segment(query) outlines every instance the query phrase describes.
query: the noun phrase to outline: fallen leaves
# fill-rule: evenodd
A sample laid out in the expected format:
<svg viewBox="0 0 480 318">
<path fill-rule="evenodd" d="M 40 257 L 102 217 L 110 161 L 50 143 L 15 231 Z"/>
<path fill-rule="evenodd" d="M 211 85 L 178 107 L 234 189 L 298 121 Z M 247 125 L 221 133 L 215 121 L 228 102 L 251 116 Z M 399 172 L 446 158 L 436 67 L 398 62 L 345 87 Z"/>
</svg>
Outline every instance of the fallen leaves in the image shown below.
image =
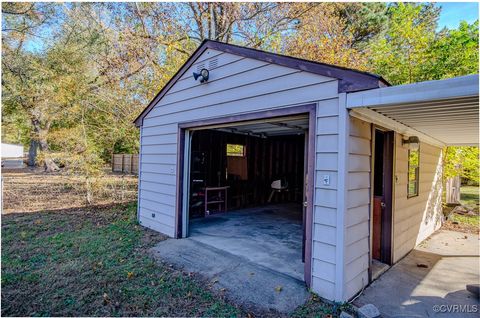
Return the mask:
<svg viewBox="0 0 480 318">
<path fill-rule="evenodd" d="M 276 286 L 275 289 L 276 292 L 281 292 L 283 289 L 283 287 L 281 286 Z"/>
<path fill-rule="evenodd" d="M 127 274 L 127 278 L 130 279 L 134 277 L 134 273 L 132 272 L 128 272 Z"/>
<path fill-rule="evenodd" d="M 103 296 L 103 305 L 107 305 L 110 301 L 110 299 L 107 293 L 104 293 Z"/>
<path fill-rule="evenodd" d="M 103 262 L 101 261 L 96 263 L 95 262 L 92 266 L 92 268 L 95 272 L 97 269 L 101 269 L 103 266 Z"/>
</svg>

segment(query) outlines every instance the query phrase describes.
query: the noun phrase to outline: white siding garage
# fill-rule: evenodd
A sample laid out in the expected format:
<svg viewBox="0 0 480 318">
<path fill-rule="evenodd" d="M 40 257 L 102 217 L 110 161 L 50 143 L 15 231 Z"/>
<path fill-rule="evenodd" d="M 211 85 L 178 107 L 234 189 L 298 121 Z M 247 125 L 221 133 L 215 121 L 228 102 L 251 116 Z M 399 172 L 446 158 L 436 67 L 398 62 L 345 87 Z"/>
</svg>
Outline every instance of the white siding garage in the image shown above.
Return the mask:
<svg viewBox="0 0 480 318">
<path fill-rule="evenodd" d="M 448 142 L 441 141 L 445 134 L 428 123 L 409 118 L 408 114 L 418 111 L 424 115 L 429 100 L 437 96 L 429 91 L 437 89 L 435 84 L 415 86 L 415 94 L 407 95 L 412 89 L 401 87 L 389 87 L 387 82 L 375 75 L 212 41 L 205 41 L 134 122 L 141 130 L 139 181 L 138 216 L 140 224 L 175 238 L 187 237 L 188 217 L 185 206 L 189 199 L 190 145 L 194 131 L 213 130 L 224 133 L 253 135 L 266 138 L 260 128 L 274 125 L 268 129 L 302 129 L 301 144 L 305 138 L 305 163 L 301 193 L 304 210 L 303 222 L 305 270 L 304 277 L 306 284 L 322 297 L 338 301 L 348 300 L 371 282 L 374 259 L 393 264 L 441 225 L 441 148 L 450 142 L 465 139 L 448 133 Z M 412 136 L 420 138 L 420 167 L 419 196 L 406 199 L 406 188 L 408 147 L 403 140 Z M 473 93 L 467 89 L 462 91 L 462 103 L 448 103 L 454 107 L 478 101 L 478 90 Z M 385 212 L 381 222 L 388 237 L 377 237 L 379 199 Z M 307 118 L 308 128 L 292 125 L 291 114 L 302 116 L 300 123 Z M 478 127 L 478 106 L 477 115 L 469 108 L 469 127 Z M 192 75 L 204 69 L 208 70 L 208 78 L 202 83 Z M 395 116 L 406 105 L 423 108 Z M 285 122 L 273 122 L 281 112 Z M 468 133 L 467 142 L 474 143 L 473 134 Z M 470 80 L 463 79 L 459 85 L 471 85 Z M 437 100 L 435 106 L 437 110 L 445 110 Z M 386 163 L 380 167 L 378 163 L 383 156 Z M 382 181 L 385 191 L 377 193 Z M 259 130 L 255 134 L 244 127 Z M 455 94 L 456 90 L 449 89 L 447 94 Z M 378 252 L 376 243 L 382 241 Z M 421 106 L 416 105 L 422 95 Z M 385 175 L 382 180 L 374 175 Z"/>
<path fill-rule="evenodd" d="M 173 237 L 182 237 L 177 231 L 179 221 L 177 213 L 179 203 L 177 186 L 179 142 L 179 123 L 286 108 L 314 103 L 316 107 L 316 138 L 314 147 L 315 175 L 312 193 L 313 210 L 312 223 L 306 225 L 312 233 L 311 251 L 312 259 L 305 260 L 310 267 L 311 277 L 306 278 L 313 289 L 325 298 L 343 300 L 343 284 L 339 279 L 344 274 L 341 262 L 344 253 L 337 250 L 337 244 L 343 244 L 343 229 L 337 230 L 344 212 L 339 210 L 338 202 L 345 194 L 337 190 L 345 178 L 340 176 L 345 170 L 345 164 L 339 167 L 339 157 L 344 157 L 345 136 L 338 127 L 345 127 L 346 111 L 343 105 L 346 91 L 384 86 L 385 82 L 380 78 L 372 75 L 325 65 L 223 44 L 207 40 L 136 121 L 141 128 L 141 144 L 138 217 L 141 224 Z M 209 69 L 208 83 L 202 84 L 192 78 L 193 72 L 198 72 L 204 68 Z M 325 185 L 322 179 L 326 175 L 331 181 Z"/>
<path fill-rule="evenodd" d="M 324 117 L 334 119 L 338 112 L 338 80 L 273 64 L 245 58 L 209 49 L 188 69 L 183 77 L 172 88 L 173 92 L 166 94 L 144 118 L 141 130 L 140 189 L 139 203 L 140 209 L 139 217 L 141 223 L 173 237 L 175 232 L 176 162 L 178 123 L 223 116 L 309 103 L 314 102 L 318 103 L 318 112 L 319 120 Z M 324 144 L 325 150 L 319 149 L 319 158 L 324 153 L 337 153 L 337 130 L 326 133 L 322 132 L 318 133 L 317 144 Z M 201 85 L 192 79 L 191 74 L 214 60 L 216 68 L 210 69 L 210 78 L 207 85 Z M 152 218 L 151 213 L 158 213 L 159 217 Z M 333 197 L 327 193 L 324 200 Z M 329 204 L 319 200 L 319 204 Z"/>
</svg>

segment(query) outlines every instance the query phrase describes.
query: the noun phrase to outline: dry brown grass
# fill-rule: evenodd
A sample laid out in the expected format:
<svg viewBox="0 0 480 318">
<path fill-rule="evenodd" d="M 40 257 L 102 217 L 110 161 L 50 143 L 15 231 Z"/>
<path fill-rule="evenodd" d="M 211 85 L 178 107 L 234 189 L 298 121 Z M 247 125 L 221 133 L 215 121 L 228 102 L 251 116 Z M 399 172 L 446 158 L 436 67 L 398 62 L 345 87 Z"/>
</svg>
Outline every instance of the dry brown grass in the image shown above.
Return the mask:
<svg viewBox="0 0 480 318">
<path fill-rule="evenodd" d="M 3 213 L 22 212 L 31 212 L 47 210 L 52 210 L 83 207 L 94 204 L 97 205 L 104 205 L 136 201 L 137 195 L 137 176 L 109 173 L 99 178 L 90 179 L 88 185 L 84 176 L 77 176 L 67 175 L 60 172 L 56 173 L 45 173 L 41 170 L 19 169 L 15 170 L 6 170 L 2 171 L 2 179 L 3 187 L 2 191 L 3 205 Z M 90 203 L 87 199 L 87 195 L 89 186 L 91 190 Z"/>
</svg>

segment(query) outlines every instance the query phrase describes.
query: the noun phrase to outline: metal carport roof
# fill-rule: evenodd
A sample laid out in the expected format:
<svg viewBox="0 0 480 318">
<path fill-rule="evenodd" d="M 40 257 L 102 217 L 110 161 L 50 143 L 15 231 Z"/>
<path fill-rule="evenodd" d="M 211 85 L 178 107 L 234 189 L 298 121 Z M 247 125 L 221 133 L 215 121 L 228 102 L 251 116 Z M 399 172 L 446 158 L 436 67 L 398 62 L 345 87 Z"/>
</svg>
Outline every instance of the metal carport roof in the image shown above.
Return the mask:
<svg viewBox="0 0 480 318">
<path fill-rule="evenodd" d="M 370 120 L 388 126 L 393 126 L 397 130 L 408 135 L 419 135 L 420 139 L 445 145 L 478 145 L 479 139 L 479 75 L 471 75 L 441 80 L 431 81 L 373 89 L 359 92 L 347 93 L 346 105 L 352 115 Z"/>
</svg>

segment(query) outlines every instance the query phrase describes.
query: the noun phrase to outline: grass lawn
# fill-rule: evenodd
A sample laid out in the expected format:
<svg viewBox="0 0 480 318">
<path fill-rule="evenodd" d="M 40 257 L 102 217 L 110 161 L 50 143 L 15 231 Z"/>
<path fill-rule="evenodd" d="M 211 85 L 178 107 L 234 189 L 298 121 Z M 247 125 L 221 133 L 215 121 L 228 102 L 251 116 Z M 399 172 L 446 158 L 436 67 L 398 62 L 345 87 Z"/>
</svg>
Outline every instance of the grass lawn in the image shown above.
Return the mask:
<svg viewBox="0 0 480 318">
<path fill-rule="evenodd" d="M 477 186 L 462 186 L 460 189 L 460 202 L 464 205 L 472 209 L 477 212 L 479 211 L 479 187 Z"/>
<path fill-rule="evenodd" d="M 3 316 L 214 316 L 218 317 L 261 316 L 263 313 L 246 313 L 240 308 L 210 291 L 207 285 L 195 277 L 154 261 L 147 253 L 147 249 L 166 237 L 137 225 L 135 214 L 135 204 L 105 208 L 65 210 L 61 211 L 11 214 L 2 215 L 1 312 Z M 329 317 L 338 315 L 340 308 L 326 304 L 314 296 L 307 304 L 297 309 L 293 316 L 300 317 Z"/>
<path fill-rule="evenodd" d="M 480 227 L 479 204 L 479 188 L 475 186 L 462 186 L 460 189 L 460 203 L 476 213 L 473 215 L 463 215 L 455 213 L 450 213 L 453 209 L 453 207 L 446 208 L 447 215 L 449 215 L 448 221 L 444 224 L 444 228 L 459 231 L 471 233 L 480 233 L 479 225 Z"/>
<path fill-rule="evenodd" d="M 472 215 L 474 216 L 468 215 L 464 215 L 454 214 L 450 217 L 450 221 L 457 222 L 460 224 L 469 226 L 473 226 L 478 227 L 480 219 L 479 215 Z"/>
<path fill-rule="evenodd" d="M 3 215 L 2 226 L 2 310 L 2 316 L 206 316 L 238 316 L 243 313 L 236 307 L 213 295 L 188 275 L 159 264 L 146 255 L 146 249 L 165 237 L 136 225 L 134 205 L 122 207 L 91 211 L 79 210 L 62 212 L 15 214 Z"/>
</svg>

